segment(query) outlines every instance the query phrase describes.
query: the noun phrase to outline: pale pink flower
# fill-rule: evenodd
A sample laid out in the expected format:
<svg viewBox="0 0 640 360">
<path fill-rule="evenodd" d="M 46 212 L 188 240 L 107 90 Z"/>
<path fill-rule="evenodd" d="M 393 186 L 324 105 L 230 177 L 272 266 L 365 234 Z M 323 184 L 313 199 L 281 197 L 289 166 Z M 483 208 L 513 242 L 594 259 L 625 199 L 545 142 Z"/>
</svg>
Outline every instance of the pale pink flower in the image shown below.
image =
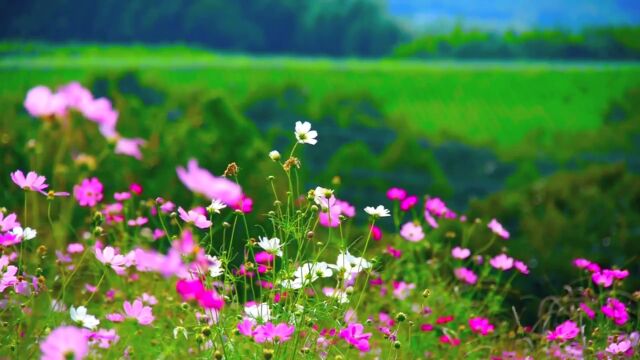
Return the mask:
<svg viewBox="0 0 640 360">
<path fill-rule="evenodd" d="M 393 285 L 393 294 L 397 299 L 402 300 L 406 299 L 411 293 L 412 290 L 416 288 L 415 284 L 411 283 L 407 283 L 403 281 L 398 282 L 394 280 Z"/>
<path fill-rule="evenodd" d="M 469 249 L 465 248 L 458 247 L 454 247 L 451 252 L 452 256 L 457 259 L 465 259 L 470 256 L 471 253 Z"/>
<path fill-rule="evenodd" d="M 514 267 L 521 273 L 527 275 L 529 274 L 529 269 L 527 265 L 523 262 L 519 260 L 515 260 L 514 263 Z"/>
<path fill-rule="evenodd" d="M 65 98 L 63 95 L 54 93 L 48 88 L 44 86 L 37 86 L 29 90 L 24 101 L 24 106 L 31 116 L 45 118 L 55 116 L 62 117 L 66 115 L 67 103 Z"/>
<path fill-rule="evenodd" d="M 6 232 L 10 231 L 15 228 L 21 226 L 19 222 L 16 221 L 18 216 L 14 213 L 9 214 L 5 218 L 5 214 L 2 212 L 0 212 L 0 232 Z"/>
<path fill-rule="evenodd" d="M 491 259 L 490 262 L 491 266 L 497 269 L 505 271 L 510 269 L 512 268 L 514 263 L 514 259 L 510 257 L 509 257 L 505 254 L 500 254 Z"/>
<path fill-rule="evenodd" d="M 48 195 L 44 190 L 49 186 L 45 182 L 46 178 L 37 174 L 36 172 L 31 171 L 25 176 L 21 170 L 18 170 L 10 174 L 12 181 L 17 185 L 24 190 L 29 191 L 34 191 L 39 192 L 44 195 Z"/>
<path fill-rule="evenodd" d="M 617 343 L 616 342 L 612 342 L 606 349 L 607 352 L 613 354 L 626 354 L 632 347 L 631 341 L 627 340 L 624 340 Z"/>
<path fill-rule="evenodd" d="M 118 154 L 130 156 L 135 158 L 138 160 L 142 160 L 142 153 L 140 147 L 145 145 L 146 141 L 142 139 L 138 138 L 127 138 L 119 137 L 116 143 L 114 153 Z"/>
<path fill-rule="evenodd" d="M 152 313 L 152 308 L 149 306 L 144 306 L 141 300 L 135 300 L 132 305 L 129 301 L 125 301 L 123 305 L 126 317 L 131 319 L 135 319 L 141 325 L 149 325 L 154 321 L 154 317 Z"/>
<path fill-rule="evenodd" d="M 197 227 L 202 229 L 209 228 L 213 223 L 207 219 L 204 215 L 194 210 L 185 211 L 181 206 L 177 209 L 181 219 L 186 222 L 194 224 Z"/>
<path fill-rule="evenodd" d="M 89 354 L 88 335 L 84 330 L 71 326 L 62 326 L 55 329 L 41 342 L 40 347 L 42 354 L 41 360 L 57 360 L 72 359 L 77 360 L 84 359 Z"/>
<path fill-rule="evenodd" d="M 504 239 L 509 239 L 510 235 L 510 234 L 495 218 L 491 220 L 487 226 L 493 232 Z"/>
<path fill-rule="evenodd" d="M 256 324 L 256 320 L 249 318 L 244 318 L 239 324 L 238 322 L 237 328 L 240 334 L 246 336 L 253 336 L 253 328 Z"/>
<path fill-rule="evenodd" d="M 267 341 L 271 342 L 282 343 L 290 340 L 295 330 L 295 327 L 286 323 L 280 323 L 276 325 L 270 322 L 263 325 L 258 325 L 253 332 L 254 340 L 258 343 L 263 343 Z"/>
<path fill-rule="evenodd" d="M 454 274 L 456 278 L 467 283 L 472 285 L 476 283 L 478 278 L 476 274 L 471 270 L 466 268 L 458 268 L 454 270 Z"/>
<path fill-rule="evenodd" d="M 103 249 L 97 248 L 96 246 L 95 250 L 96 258 L 102 263 L 110 266 L 117 272 L 123 272 L 125 267 L 126 260 L 124 256 L 120 254 L 116 254 L 115 250 L 112 246 L 108 246 Z"/>
<path fill-rule="evenodd" d="M 10 265 L 3 270 L 4 264 L 0 268 L 0 293 L 4 292 L 6 288 L 13 286 L 18 283 L 18 278 L 17 280 L 16 274 L 18 269 L 16 266 Z"/>
<path fill-rule="evenodd" d="M 188 189 L 196 193 L 202 194 L 211 200 L 217 199 L 225 203 L 230 206 L 232 206 L 240 202 L 243 194 L 240 186 L 234 182 L 222 177 L 216 177 L 205 169 L 199 167 L 197 160 L 193 159 L 188 162 L 187 168 L 178 167 L 176 170 L 179 178 Z"/>
<path fill-rule="evenodd" d="M 71 243 L 67 246 L 67 250 L 70 254 L 79 253 L 80 253 L 84 251 L 84 246 L 80 243 Z"/>
<path fill-rule="evenodd" d="M 423 231 L 422 226 L 413 222 L 407 222 L 401 227 L 400 231 L 400 235 L 406 240 L 413 242 L 417 242 L 424 239 L 425 235 Z"/>
</svg>

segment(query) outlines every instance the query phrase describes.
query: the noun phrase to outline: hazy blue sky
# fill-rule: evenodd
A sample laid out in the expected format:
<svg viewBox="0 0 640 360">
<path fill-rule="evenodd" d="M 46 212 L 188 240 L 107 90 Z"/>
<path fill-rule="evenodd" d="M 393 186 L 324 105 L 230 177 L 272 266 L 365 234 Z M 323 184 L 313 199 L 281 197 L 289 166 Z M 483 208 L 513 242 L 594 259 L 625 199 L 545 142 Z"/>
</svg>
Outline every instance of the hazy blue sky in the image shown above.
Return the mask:
<svg viewBox="0 0 640 360">
<path fill-rule="evenodd" d="M 640 0 L 456 0 L 387 0 L 389 8 L 392 14 L 399 16 L 415 24 L 454 23 L 459 20 L 472 25 L 499 29 L 508 28 L 526 29 L 534 26 L 551 27 L 579 28 L 588 25 L 621 24 L 640 24 Z"/>
</svg>

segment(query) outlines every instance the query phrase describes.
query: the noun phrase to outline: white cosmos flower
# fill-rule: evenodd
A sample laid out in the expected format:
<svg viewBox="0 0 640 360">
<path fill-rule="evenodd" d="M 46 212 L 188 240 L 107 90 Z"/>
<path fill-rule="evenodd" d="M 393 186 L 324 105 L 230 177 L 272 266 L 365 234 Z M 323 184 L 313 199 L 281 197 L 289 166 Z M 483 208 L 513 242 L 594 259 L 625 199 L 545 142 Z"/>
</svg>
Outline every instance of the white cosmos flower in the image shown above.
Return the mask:
<svg viewBox="0 0 640 360">
<path fill-rule="evenodd" d="M 261 320 L 265 322 L 269 321 L 271 317 L 270 314 L 270 309 L 268 304 L 264 303 L 257 303 L 249 306 L 245 306 L 244 310 L 247 317 L 256 320 Z"/>
<path fill-rule="evenodd" d="M 360 257 L 353 256 L 348 251 L 339 254 L 335 265 L 333 264 L 327 265 L 330 267 L 339 272 L 343 273 L 343 278 L 348 279 L 353 275 L 358 273 L 364 270 L 372 267 L 372 264 L 365 259 Z"/>
<path fill-rule="evenodd" d="M 13 228 L 10 232 L 13 235 L 26 241 L 26 240 L 30 240 L 36 237 L 37 235 L 37 231 L 33 229 L 28 227 L 24 228 L 23 228 L 19 226 Z"/>
<path fill-rule="evenodd" d="M 349 302 L 348 296 L 344 290 L 337 289 L 326 287 L 327 288 L 323 288 L 323 292 L 326 296 L 336 298 L 340 303 L 344 304 Z"/>
<path fill-rule="evenodd" d="M 279 239 L 275 237 L 270 239 L 266 237 L 259 237 L 260 241 L 258 242 L 258 246 L 259 246 L 267 252 L 273 255 L 280 256 L 280 258 L 283 254 L 281 250 L 282 246 Z"/>
<path fill-rule="evenodd" d="M 211 215 L 211 213 L 215 213 L 219 214 L 221 210 L 227 207 L 227 205 L 226 205 L 219 200 L 217 199 L 213 199 L 210 205 L 206 207 L 206 209 Z"/>
<path fill-rule="evenodd" d="M 207 255 L 207 259 L 209 263 L 209 268 L 208 268 L 210 276 L 214 278 L 219 276 L 223 274 L 224 273 L 224 269 L 221 261 L 216 257 Z"/>
<path fill-rule="evenodd" d="M 388 209 L 384 208 L 383 204 L 376 207 L 377 208 L 371 207 L 365 207 L 365 212 L 374 217 L 385 217 L 390 216 L 390 213 Z"/>
<path fill-rule="evenodd" d="M 299 289 L 306 285 L 308 285 L 320 278 L 332 277 L 333 273 L 330 265 L 324 262 L 319 262 L 317 263 L 306 263 L 297 268 L 293 275 L 294 275 L 294 279 L 290 280 L 286 280 L 282 282 L 284 288 Z"/>
<path fill-rule="evenodd" d="M 93 330 L 99 325 L 100 321 L 94 316 L 87 313 L 87 309 L 83 306 L 79 306 L 78 308 L 71 306 L 70 311 L 70 316 L 73 321 L 78 323 L 82 326 L 88 329 Z"/>
<path fill-rule="evenodd" d="M 318 135 L 317 131 L 311 129 L 311 125 L 308 121 L 303 123 L 299 121 L 295 125 L 295 134 L 296 138 L 300 144 L 308 143 L 307 144 L 315 145 L 317 142 L 316 138 Z"/>
<path fill-rule="evenodd" d="M 333 194 L 334 192 L 333 190 L 321 187 L 317 187 L 314 190 L 314 202 L 318 205 L 322 207 L 322 209 L 326 209 L 333 206 L 336 200 Z"/>
</svg>

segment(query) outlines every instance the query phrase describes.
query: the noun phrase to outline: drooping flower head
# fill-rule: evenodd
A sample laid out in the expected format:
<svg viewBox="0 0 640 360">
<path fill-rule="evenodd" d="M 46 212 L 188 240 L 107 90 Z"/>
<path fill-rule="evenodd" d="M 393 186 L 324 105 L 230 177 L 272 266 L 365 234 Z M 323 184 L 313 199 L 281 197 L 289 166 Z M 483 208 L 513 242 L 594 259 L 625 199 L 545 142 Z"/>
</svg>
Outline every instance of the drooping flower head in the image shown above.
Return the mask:
<svg viewBox="0 0 640 360">
<path fill-rule="evenodd" d="M 495 218 L 491 220 L 487 226 L 490 230 L 500 237 L 501 237 L 506 240 L 510 238 L 510 234 Z"/>
</svg>

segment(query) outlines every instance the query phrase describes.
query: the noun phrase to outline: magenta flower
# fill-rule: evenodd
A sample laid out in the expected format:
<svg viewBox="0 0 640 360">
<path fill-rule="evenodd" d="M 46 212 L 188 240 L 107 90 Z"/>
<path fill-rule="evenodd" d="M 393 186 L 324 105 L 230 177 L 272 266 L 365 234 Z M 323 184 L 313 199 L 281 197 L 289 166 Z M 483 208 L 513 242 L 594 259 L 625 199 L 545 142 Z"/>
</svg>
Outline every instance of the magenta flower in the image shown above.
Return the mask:
<svg viewBox="0 0 640 360">
<path fill-rule="evenodd" d="M 263 343 L 267 341 L 272 342 L 276 342 L 281 343 L 289 341 L 295 330 L 295 327 L 286 323 L 280 323 L 276 325 L 270 322 L 266 323 L 266 324 L 257 326 L 253 332 L 254 340 L 258 343 Z"/>
<path fill-rule="evenodd" d="M 423 231 L 422 226 L 413 222 L 408 222 L 403 225 L 400 230 L 400 235 L 406 240 L 413 242 L 417 242 L 423 239 L 425 235 Z"/>
<path fill-rule="evenodd" d="M 373 226 L 372 225 L 370 229 L 371 231 L 372 240 L 379 241 L 381 240 L 383 235 L 382 231 L 379 227 Z"/>
<path fill-rule="evenodd" d="M 491 220 L 487 226 L 493 232 L 504 239 L 509 239 L 510 235 L 510 234 L 495 218 Z"/>
<path fill-rule="evenodd" d="M 487 318 L 479 317 L 473 317 L 475 318 L 470 318 L 468 322 L 470 327 L 471 331 L 479 334 L 485 336 L 494 331 L 494 325 L 491 324 Z"/>
<path fill-rule="evenodd" d="M 223 308 L 224 304 L 224 300 L 216 291 L 212 289 L 213 290 L 205 290 L 197 295 L 197 300 L 200 305 L 201 306 L 206 309 L 210 309 L 219 310 Z"/>
<path fill-rule="evenodd" d="M 605 316 L 612 319 L 616 325 L 623 325 L 627 322 L 629 317 L 627 311 L 625 304 L 615 298 L 608 298 L 606 305 L 601 308 L 601 310 Z"/>
<path fill-rule="evenodd" d="M 402 200 L 400 204 L 400 209 L 405 212 L 407 212 L 408 211 L 418 203 L 418 197 L 414 195 L 411 195 Z"/>
<path fill-rule="evenodd" d="M 575 266 L 579 268 L 586 268 L 592 263 L 588 260 L 583 258 L 578 258 L 573 261 L 574 266 Z"/>
<path fill-rule="evenodd" d="M 441 217 L 446 215 L 450 211 L 447 207 L 444 201 L 439 198 L 428 198 L 425 203 L 425 210 L 430 214 L 437 217 Z"/>
<path fill-rule="evenodd" d="M 203 229 L 209 228 L 213 223 L 207 219 L 204 215 L 194 210 L 185 211 L 181 206 L 177 209 L 181 219 L 186 222 L 194 224 L 197 227 Z"/>
<path fill-rule="evenodd" d="M 222 177 L 216 177 L 205 169 L 199 167 L 197 160 L 193 159 L 188 162 L 187 168 L 178 167 L 176 170 L 179 178 L 188 189 L 196 193 L 202 194 L 211 200 L 217 199 L 223 202 L 229 206 L 233 206 L 239 203 L 243 200 L 243 195 L 241 187 L 234 182 Z"/>
<path fill-rule="evenodd" d="M 466 268 L 458 268 L 454 270 L 454 274 L 456 278 L 467 283 L 472 285 L 476 283 L 478 278 L 476 274 L 471 270 Z"/>
<path fill-rule="evenodd" d="M 612 274 L 608 272 L 594 272 L 592 275 L 592 279 L 595 284 L 602 286 L 606 288 L 610 287 L 613 284 L 614 278 Z"/>
<path fill-rule="evenodd" d="M 584 313 L 591 319 L 593 319 L 595 316 L 595 311 L 591 309 L 588 305 L 584 303 L 580 303 L 579 306 Z"/>
<path fill-rule="evenodd" d="M 514 267 L 521 273 L 525 275 L 528 275 L 529 273 L 529 269 L 527 265 L 523 262 L 519 260 L 515 260 L 514 263 Z"/>
<path fill-rule="evenodd" d="M 44 195 L 48 194 L 44 191 L 49 185 L 45 183 L 46 179 L 44 176 L 41 176 L 31 170 L 26 177 L 20 169 L 10 174 L 12 181 L 21 188 L 26 191 L 35 191 L 39 192 Z"/>
<path fill-rule="evenodd" d="M 255 320 L 254 320 L 250 318 L 244 318 L 239 324 L 238 322 L 237 328 L 240 334 L 246 336 L 253 336 L 253 328 L 256 324 Z"/>
<path fill-rule="evenodd" d="M 154 317 L 152 313 L 152 308 L 149 306 L 144 306 L 141 300 L 135 300 L 132 305 L 129 301 L 125 301 L 123 305 L 126 317 L 131 319 L 135 319 L 141 325 L 149 325 L 154 321 Z"/>
<path fill-rule="evenodd" d="M 114 152 L 118 154 L 134 157 L 138 160 L 142 160 L 142 154 L 140 148 L 141 146 L 145 145 L 146 141 L 142 139 L 138 138 L 132 138 L 132 139 L 120 137 L 117 141 Z"/>
<path fill-rule="evenodd" d="M 470 256 L 471 253 L 469 249 L 465 248 L 458 247 L 454 247 L 451 252 L 452 256 L 457 259 L 465 259 Z"/>
<path fill-rule="evenodd" d="M 40 349 L 42 353 L 41 360 L 54 360 L 71 359 L 78 360 L 83 359 L 88 356 L 89 350 L 87 331 L 71 326 L 62 326 L 53 330 L 40 345 Z"/>
<path fill-rule="evenodd" d="M 112 269 L 119 273 L 123 272 L 126 264 L 126 260 L 124 256 L 120 254 L 116 254 L 115 250 L 112 246 L 108 246 L 103 249 L 95 247 L 95 253 L 97 260 L 104 264 L 112 267 Z"/>
<path fill-rule="evenodd" d="M 563 342 L 577 337 L 580 331 L 576 323 L 570 320 L 568 320 L 557 326 L 554 330 L 547 333 L 547 340 L 552 341 L 556 341 Z"/>
<path fill-rule="evenodd" d="M 24 106 L 31 116 L 36 117 L 46 118 L 54 116 L 62 117 L 66 115 L 67 111 L 67 103 L 65 98 L 63 95 L 54 93 L 48 88 L 44 86 L 37 86 L 29 90 L 24 101 Z"/>
<path fill-rule="evenodd" d="M 512 268 L 514 263 L 514 259 L 510 257 L 509 257 L 505 254 L 500 254 L 491 259 L 490 262 L 491 266 L 497 269 L 505 271 L 510 269 Z"/>
<path fill-rule="evenodd" d="M 87 207 L 92 207 L 94 206 L 103 199 L 103 186 L 101 182 L 95 177 L 82 180 L 81 184 L 74 186 L 74 196 L 78 202 L 80 206 Z"/>
<path fill-rule="evenodd" d="M 390 200 L 395 200 L 402 201 L 407 195 L 407 194 L 406 190 L 399 188 L 395 187 L 391 187 L 387 192 L 387 198 Z"/>
<path fill-rule="evenodd" d="M 368 352 L 370 349 L 369 339 L 370 339 L 373 333 L 364 333 L 364 325 L 357 323 L 349 323 L 346 328 L 342 329 L 339 333 L 339 337 L 342 338 L 350 344 L 357 348 L 360 352 Z"/>
</svg>

